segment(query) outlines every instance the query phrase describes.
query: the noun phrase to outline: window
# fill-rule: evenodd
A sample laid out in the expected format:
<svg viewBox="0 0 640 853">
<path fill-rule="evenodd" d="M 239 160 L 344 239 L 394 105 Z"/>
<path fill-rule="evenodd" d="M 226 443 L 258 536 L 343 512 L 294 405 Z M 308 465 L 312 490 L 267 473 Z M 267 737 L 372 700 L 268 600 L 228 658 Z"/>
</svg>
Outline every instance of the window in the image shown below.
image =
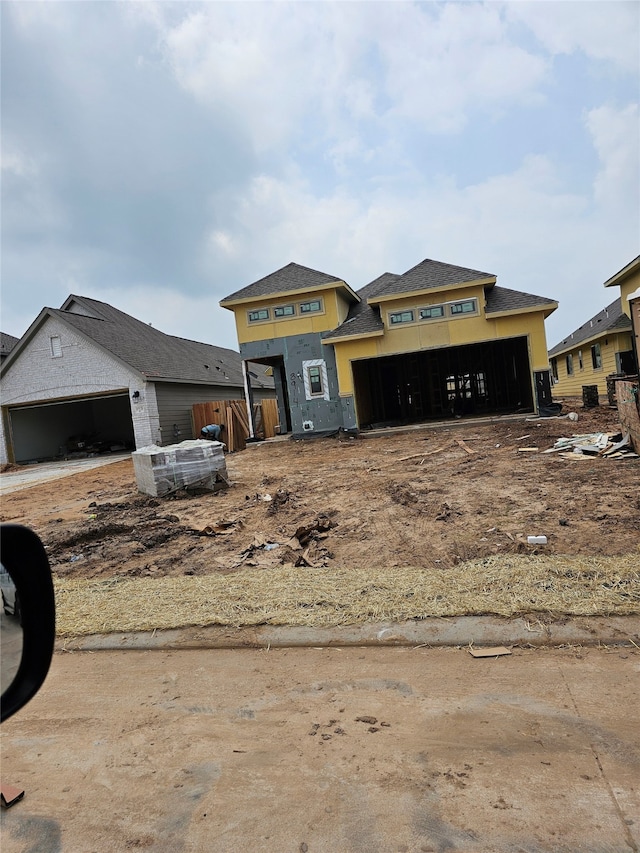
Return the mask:
<svg viewBox="0 0 640 853">
<path fill-rule="evenodd" d="M 264 308 L 248 312 L 248 316 L 249 322 L 255 322 L 267 320 L 269 319 L 269 309 Z"/>
<path fill-rule="evenodd" d="M 295 315 L 295 305 L 287 305 L 285 306 L 274 307 L 274 318 L 290 317 Z"/>
<path fill-rule="evenodd" d="M 54 358 L 62 357 L 62 351 L 61 340 L 59 336 L 51 336 L 50 341 L 51 357 Z"/>
<path fill-rule="evenodd" d="M 465 300 L 458 302 L 451 303 L 450 308 L 450 312 L 452 316 L 475 313 L 477 310 L 477 301 L 474 297 L 474 299 Z"/>
<path fill-rule="evenodd" d="M 556 358 L 551 358 L 550 362 L 552 377 L 557 383 L 558 379 L 558 366 Z"/>
<path fill-rule="evenodd" d="M 313 395 L 319 395 L 323 393 L 322 379 L 321 370 L 319 366 L 308 367 L 308 372 L 310 387 L 310 393 Z"/>
<path fill-rule="evenodd" d="M 327 370 L 325 361 L 323 359 L 303 360 L 303 375 L 305 394 L 307 400 L 321 398 L 325 400 L 329 400 L 329 392 Z"/>
<path fill-rule="evenodd" d="M 600 344 L 596 343 L 591 347 L 591 351 L 592 365 L 594 370 L 601 369 L 602 367 L 602 361 Z"/>
<path fill-rule="evenodd" d="M 568 376 L 573 375 L 574 371 L 573 366 L 573 358 L 572 354 L 568 354 L 566 357 L 566 368 L 567 374 Z"/>
<path fill-rule="evenodd" d="M 444 306 L 440 305 L 432 306 L 425 308 L 420 309 L 419 316 L 421 320 L 435 319 L 444 317 Z"/>
<path fill-rule="evenodd" d="M 578 350 L 578 359 L 579 369 L 583 371 L 583 355 L 582 350 Z"/>
<path fill-rule="evenodd" d="M 300 314 L 318 312 L 322 311 L 322 301 L 318 299 L 319 300 L 313 300 L 299 304 Z"/>
<path fill-rule="evenodd" d="M 414 314 L 413 310 L 407 310 L 405 311 L 394 312 L 389 314 L 389 321 L 390 325 L 396 325 L 404 323 L 413 322 L 414 320 Z"/>
</svg>

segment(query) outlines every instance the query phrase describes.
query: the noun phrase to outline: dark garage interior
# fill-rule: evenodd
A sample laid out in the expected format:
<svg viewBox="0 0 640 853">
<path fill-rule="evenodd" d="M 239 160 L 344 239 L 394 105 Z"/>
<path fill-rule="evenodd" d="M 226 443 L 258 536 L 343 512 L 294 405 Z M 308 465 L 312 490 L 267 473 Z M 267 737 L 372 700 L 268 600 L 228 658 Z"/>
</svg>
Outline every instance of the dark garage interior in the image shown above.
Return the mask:
<svg viewBox="0 0 640 853">
<path fill-rule="evenodd" d="M 131 410 L 128 393 L 22 406 L 8 409 L 8 418 L 15 463 L 21 463 L 66 458 L 81 458 L 89 455 L 134 449 L 135 444 Z"/>
<path fill-rule="evenodd" d="M 352 362 L 356 405 L 361 429 L 414 423 L 426 420 L 459 416 L 533 411 L 532 377 L 526 336 L 509 339 L 381 357 Z"/>
</svg>

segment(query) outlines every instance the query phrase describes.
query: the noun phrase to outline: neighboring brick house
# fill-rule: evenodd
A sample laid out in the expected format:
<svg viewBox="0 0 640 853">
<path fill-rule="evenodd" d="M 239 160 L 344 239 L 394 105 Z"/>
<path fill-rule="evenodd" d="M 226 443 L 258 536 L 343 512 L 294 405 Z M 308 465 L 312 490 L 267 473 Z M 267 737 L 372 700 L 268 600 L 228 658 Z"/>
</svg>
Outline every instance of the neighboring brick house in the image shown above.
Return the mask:
<svg viewBox="0 0 640 853">
<path fill-rule="evenodd" d="M 44 308 L 0 367 L 2 403 L 0 462 L 20 462 L 59 457 L 71 440 L 97 442 L 128 449 L 154 444 L 165 445 L 193 437 L 191 414 L 193 403 L 245 397 L 244 379 L 246 374 L 257 396 L 274 397 L 273 381 L 262 368 L 243 365 L 237 351 L 167 335 L 103 302 L 71 294 L 60 309 Z"/>
<path fill-rule="evenodd" d="M 555 300 L 498 287 L 493 274 L 426 259 L 402 275 L 386 273 L 355 293 L 343 279 L 292 263 L 223 299 L 220 304 L 234 312 L 242 359 L 270 365 L 274 372 L 282 431 L 296 436 L 366 428 L 384 424 L 404 424 L 457 415 L 536 411 L 538 404 L 550 402 L 551 396 L 544 319 L 558 307 Z"/>
</svg>

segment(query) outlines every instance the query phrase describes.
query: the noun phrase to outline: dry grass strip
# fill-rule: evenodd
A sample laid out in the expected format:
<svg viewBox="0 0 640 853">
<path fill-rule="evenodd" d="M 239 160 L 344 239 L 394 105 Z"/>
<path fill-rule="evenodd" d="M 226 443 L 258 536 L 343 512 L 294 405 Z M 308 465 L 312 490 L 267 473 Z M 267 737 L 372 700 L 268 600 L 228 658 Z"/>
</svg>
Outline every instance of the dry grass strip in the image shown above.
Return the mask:
<svg viewBox="0 0 640 853">
<path fill-rule="evenodd" d="M 638 554 L 612 557 L 503 555 L 466 562 L 452 568 L 432 570 L 411 567 L 382 570 L 332 568 L 322 569 L 283 567 L 244 570 L 233 574 L 139 579 L 115 578 L 104 580 L 56 580 L 58 636 L 212 625 L 240 627 L 260 624 L 326 627 L 382 620 L 398 621 L 438 616 L 493 614 L 507 617 L 534 612 L 575 615 L 619 615 L 640 613 L 640 572 Z"/>
</svg>

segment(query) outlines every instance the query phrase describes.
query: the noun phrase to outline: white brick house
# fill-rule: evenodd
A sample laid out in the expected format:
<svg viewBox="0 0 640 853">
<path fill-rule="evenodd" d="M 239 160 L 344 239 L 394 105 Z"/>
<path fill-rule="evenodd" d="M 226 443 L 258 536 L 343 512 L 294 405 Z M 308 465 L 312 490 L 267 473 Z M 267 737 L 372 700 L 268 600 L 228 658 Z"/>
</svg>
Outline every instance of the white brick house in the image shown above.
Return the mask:
<svg viewBox="0 0 640 853">
<path fill-rule="evenodd" d="M 100 301 L 71 295 L 60 309 L 44 308 L 0 367 L 1 418 L 0 423 L 0 462 L 23 462 L 60 457 L 75 443 L 98 442 L 104 447 L 138 448 L 152 444 L 166 445 L 192 437 L 191 408 L 194 402 L 244 397 L 242 365 L 238 352 L 167 335 Z M 256 399 L 273 395 L 273 380 L 257 371 L 250 373 Z"/>
</svg>

